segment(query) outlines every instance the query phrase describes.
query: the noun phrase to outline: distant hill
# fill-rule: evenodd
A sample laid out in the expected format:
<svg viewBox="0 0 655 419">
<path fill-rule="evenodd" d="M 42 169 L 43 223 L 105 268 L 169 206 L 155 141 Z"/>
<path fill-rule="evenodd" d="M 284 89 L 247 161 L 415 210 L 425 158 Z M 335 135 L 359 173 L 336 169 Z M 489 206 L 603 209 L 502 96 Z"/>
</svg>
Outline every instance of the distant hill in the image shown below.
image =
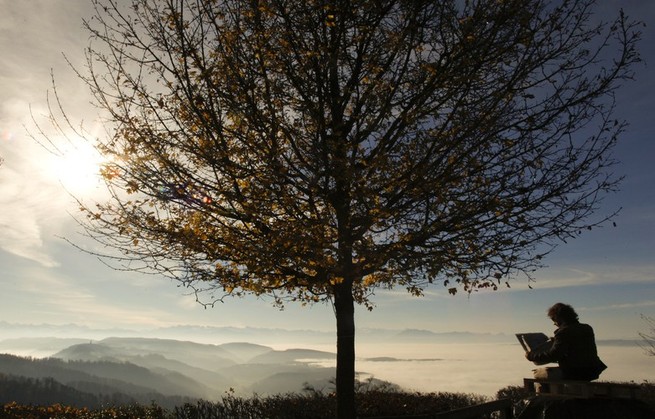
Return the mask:
<svg viewBox="0 0 655 419">
<path fill-rule="evenodd" d="M 250 395 L 255 392 L 262 395 L 291 391 L 300 392 L 307 381 L 322 387 L 335 375 L 334 368 L 326 368 L 314 365 L 315 360 L 335 360 L 335 353 L 305 349 L 294 349 L 278 351 L 266 346 L 242 342 L 213 345 L 168 339 L 111 337 L 98 341 L 73 344 L 44 359 L 24 358 L 11 355 L 0 356 L 0 374 L 34 380 L 53 379 L 62 386 L 86 392 L 100 400 L 106 400 L 113 395 L 122 400 L 159 400 L 168 397 L 197 398 L 217 400 L 232 388 L 240 395 Z"/>
<path fill-rule="evenodd" d="M 134 357 L 156 354 L 160 355 L 168 359 L 178 361 L 194 367 L 216 371 L 227 366 L 234 365 L 237 361 L 230 359 L 234 356 L 229 352 L 216 345 L 201 344 L 192 342 L 166 339 L 138 338 L 106 338 L 96 343 L 75 345 L 65 349 L 52 356 L 64 359 L 93 360 L 112 359 L 132 362 Z"/>
<path fill-rule="evenodd" d="M 83 343 L 88 343 L 90 339 L 72 338 L 40 337 L 25 337 L 21 338 L 15 338 L 0 340 L 0 353 L 10 353 L 25 356 L 44 357 L 49 356 L 72 345 Z"/>
<path fill-rule="evenodd" d="M 101 360 L 108 361 L 115 361 L 120 362 L 124 360 L 122 358 L 125 354 L 121 351 L 106 345 L 89 343 L 82 343 L 69 346 L 52 355 L 52 357 L 67 360 L 92 361 L 97 361 Z"/>
<path fill-rule="evenodd" d="M 277 393 L 281 394 L 299 392 L 299 390 L 295 383 L 301 382 L 304 388 L 305 385 L 318 390 L 329 389 L 333 389 L 334 385 L 330 382 L 334 377 L 334 372 L 330 369 L 316 369 L 308 371 L 305 370 L 296 372 L 280 372 L 269 376 L 251 385 L 252 390 L 258 394 L 263 394 L 270 393 L 270 388 L 277 388 Z"/>
<path fill-rule="evenodd" d="M 309 343 L 316 344 L 333 344 L 335 340 L 335 331 L 330 331 L 295 329 L 244 327 L 183 325 L 145 330 L 115 329 L 95 329 L 74 324 L 59 325 L 47 324 L 18 324 L 0 321 L 0 335 L 9 338 L 23 338 L 56 336 L 60 338 L 72 338 L 99 341 L 111 336 L 116 336 L 140 338 L 152 338 L 211 343 L 216 344 L 225 344 L 235 342 L 257 342 L 264 345 L 291 344 L 302 346 Z M 469 340 L 476 333 L 456 332 L 440 332 L 413 330 L 370 328 L 358 328 L 357 336 L 359 343 L 391 342 L 404 334 L 410 336 L 418 334 L 422 334 L 424 338 L 436 339 L 435 343 L 447 343 L 451 340 L 461 337 Z M 515 339 L 512 332 L 505 334 L 479 334 L 483 339 Z M 4 342 L 0 341 L 0 351 Z"/>
<path fill-rule="evenodd" d="M 183 325 L 145 330 L 134 330 L 123 328 L 97 329 L 75 324 L 56 325 L 52 324 L 25 324 L 0 321 L 0 336 L 13 339 L 18 338 L 48 337 L 55 336 L 59 338 L 81 338 L 87 341 L 92 340 L 100 340 L 112 336 L 132 337 L 139 338 L 147 337 L 215 343 L 248 342 L 258 342 L 266 344 L 284 344 L 297 342 L 332 343 L 335 337 L 334 332 L 328 331 L 306 330 L 293 330 L 277 328 L 237 327 L 221 327 L 190 325 Z"/>
<path fill-rule="evenodd" d="M 231 359 L 237 359 L 243 362 L 247 362 L 255 357 L 271 351 L 271 347 L 249 343 L 241 342 L 235 342 L 233 343 L 228 343 L 220 345 L 221 348 L 231 354 L 233 358 Z"/>
<path fill-rule="evenodd" d="M 189 383 L 188 380 L 178 381 L 179 377 L 173 380 L 130 364 L 120 364 L 108 362 L 95 363 L 82 361 L 70 362 L 52 358 L 44 359 L 25 358 L 6 354 L 1 354 L 0 362 L 0 386 L 11 387 L 11 391 L 0 392 L 0 402 L 21 401 L 21 403 L 50 404 L 54 402 L 66 403 L 81 407 L 98 407 L 101 403 L 117 402 L 126 403 L 137 402 L 146 404 L 155 401 L 162 406 L 171 407 L 196 398 L 190 395 L 199 388 L 197 383 Z M 57 399 L 51 400 L 55 395 Z"/>
<path fill-rule="evenodd" d="M 0 374 L 0 405 L 13 402 L 25 405 L 51 405 L 57 403 L 67 405 L 94 408 L 100 408 L 102 403 L 109 400 L 103 400 L 92 394 L 80 391 L 70 386 L 62 384 L 51 378 L 37 379 L 19 376 Z M 126 397 L 123 401 L 127 403 L 135 402 L 136 400 L 132 398 Z"/>
</svg>

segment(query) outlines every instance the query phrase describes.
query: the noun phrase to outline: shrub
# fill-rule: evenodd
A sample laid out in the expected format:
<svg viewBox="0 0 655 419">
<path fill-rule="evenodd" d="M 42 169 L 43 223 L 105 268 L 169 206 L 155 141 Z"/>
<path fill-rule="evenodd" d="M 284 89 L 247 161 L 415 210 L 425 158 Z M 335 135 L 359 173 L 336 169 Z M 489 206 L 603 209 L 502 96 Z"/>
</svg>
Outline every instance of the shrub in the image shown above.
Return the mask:
<svg viewBox="0 0 655 419">
<path fill-rule="evenodd" d="M 175 418 L 182 419 L 318 419 L 334 417 L 336 410 L 336 399 L 334 393 L 327 394 L 317 391 L 312 391 L 305 394 L 292 394 L 263 397 L 255 396 L 247 399 L 228 394 L 219 402 L 200 401 L 195 404 L 186 404 L 175 409 Z M 358 394 L 357 410 L 359 418 L 388 415 L 409 415 L 432 414 L 485 402 L 486 398 L 480 395 L 456 393 L 412 393 L 400 391 L 392 391 L 371 390 Z"/>
<path fill-rule="evenodd" d="M 502 388 L 496 392 L 496 399 L 509 399 L 512 401 L 514 417 L 518 417 L 525 408 L 528 402 L 528 399 L 533 395 L 523 386 L 517 386 L 513 385 Z"/>
<path fill-rule="evenodd" d="M 154 405 L 150 406 L 133 405 L 125 406 L 108 407 L 101 409 L 90 410 L 86 408 L 78 408 L 59 404 L 55 404 L 48 406 L 39 406 L 23 405 L 13 402 L 0 406 L 0 417 L 4 419 L 132 419 L 136 418 L 145 419 L 167 419 L 171 418 L 170 412 L 168 412 L 162 408 Z"/>
</svg>

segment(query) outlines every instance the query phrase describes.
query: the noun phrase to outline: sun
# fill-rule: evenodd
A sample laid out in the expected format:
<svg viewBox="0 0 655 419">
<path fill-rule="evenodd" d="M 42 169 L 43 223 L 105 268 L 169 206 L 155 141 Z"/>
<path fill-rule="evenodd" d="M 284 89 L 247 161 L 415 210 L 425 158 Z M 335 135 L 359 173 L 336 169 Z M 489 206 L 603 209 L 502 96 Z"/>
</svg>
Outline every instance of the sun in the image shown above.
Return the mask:
<svg viewBox="0 0 655 419">
<path fill-rule="evenodd" d="M 95 147 L 86 139 L 74 140 L 68 141 L 54 153 L 50 157 L 45 171 L 50 180 L 60 184 L 68 191 L 76 196 L 80 196 L 88 194 L 99 188 L 103 184 L 100 169 L 105 160 Z"/>
</svg>

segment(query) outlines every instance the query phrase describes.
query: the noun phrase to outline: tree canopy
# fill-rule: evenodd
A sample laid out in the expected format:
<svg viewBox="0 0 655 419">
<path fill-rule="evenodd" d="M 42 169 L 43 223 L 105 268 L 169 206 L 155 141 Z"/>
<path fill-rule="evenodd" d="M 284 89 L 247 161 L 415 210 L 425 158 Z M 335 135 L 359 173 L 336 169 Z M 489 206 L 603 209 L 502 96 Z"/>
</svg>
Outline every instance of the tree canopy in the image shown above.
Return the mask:
<svg viewBox="0 0 655 419">
<path fill-rule="evenodd" d="M 450 293 L 497 287 L 518 274 L 530 274 L 555 245 L 607 220 L 613 214 L 595 214 L 604 194 L 618 187 L 611 150 L 626 124 L 614 118 L 613 92 L 632 75 L 632 65 L 639 60 L 635 47 L 639 34 L 634 23 L 620 13 L 614 22 L 596 23 L 593 0 L 303 0 L 136 0 L 128 7 L 118 0 L 95 0 L 97 14 L 85 24 L 95 39 L 87 52 L 88 67 L 79 73 L 94 93 L 97 105 L 108 114 L 109 136 L 99 140 L 99 149 L 112 161 L 102 169 L 113 199 L 84 208 L 86 232 L 105 246 L 120 250 L 124 268 L 166 275 L 210 297 L 209 303 L 228 295 L 273 294 L 277 303 L 330 301 L 336 308 L 338 342 L 337 388 L 342 418 L 354 413 L 354 302 L 371 307 L 375 289 L 401 287 L 418 296 L 431 283 L 444 284 Z"/>
</svg>

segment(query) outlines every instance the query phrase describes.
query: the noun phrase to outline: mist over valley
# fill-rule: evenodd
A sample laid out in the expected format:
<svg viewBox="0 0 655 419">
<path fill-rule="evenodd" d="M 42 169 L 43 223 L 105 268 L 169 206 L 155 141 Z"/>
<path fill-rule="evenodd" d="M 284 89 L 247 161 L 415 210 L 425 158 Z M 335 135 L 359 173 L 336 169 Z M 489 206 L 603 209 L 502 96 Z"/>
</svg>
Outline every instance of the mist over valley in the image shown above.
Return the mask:
<svg viewBox="0 0 655 419">
<path fill-rule="evenodd" d="M 72 325 L 66 327 L 49 325 L 16 325 L 0 322 L 0 354 L 0 378 L 18 380 L 53 380 L 89 404 L 112 401 L 149 403 L 154 400 L 164 407 L 195 399 L 218 400 L 227 394 L 242 396 L 300 393 L 307 387 L 326 392 L 332 391 L 336 364 L 334 337 L 332 333 L 280 329 L 181 327 L 145 331 L 115 330 L 94 330 Z M 359 381 L 375 385 L 385 381 L 408 391 L 433 392 L 446 391 L 494 395 L 497 390 L 509 385 L 521 385 L 523 377 L 529 377 L 534 366 L 524 359 L 521 347 L 512 335 L 457 332 L 445 333 L 409 329 L 403 330 L 359 330 L 356 365 Z M 653 379 L 647 373 L 652 362 L 644 353 L 637 340 L 598 341 L 600 357 L 610 366 L 600 380 L 640 381 Z M 109 332 L 121 335 L 101 337 Z"/>
</svg>

